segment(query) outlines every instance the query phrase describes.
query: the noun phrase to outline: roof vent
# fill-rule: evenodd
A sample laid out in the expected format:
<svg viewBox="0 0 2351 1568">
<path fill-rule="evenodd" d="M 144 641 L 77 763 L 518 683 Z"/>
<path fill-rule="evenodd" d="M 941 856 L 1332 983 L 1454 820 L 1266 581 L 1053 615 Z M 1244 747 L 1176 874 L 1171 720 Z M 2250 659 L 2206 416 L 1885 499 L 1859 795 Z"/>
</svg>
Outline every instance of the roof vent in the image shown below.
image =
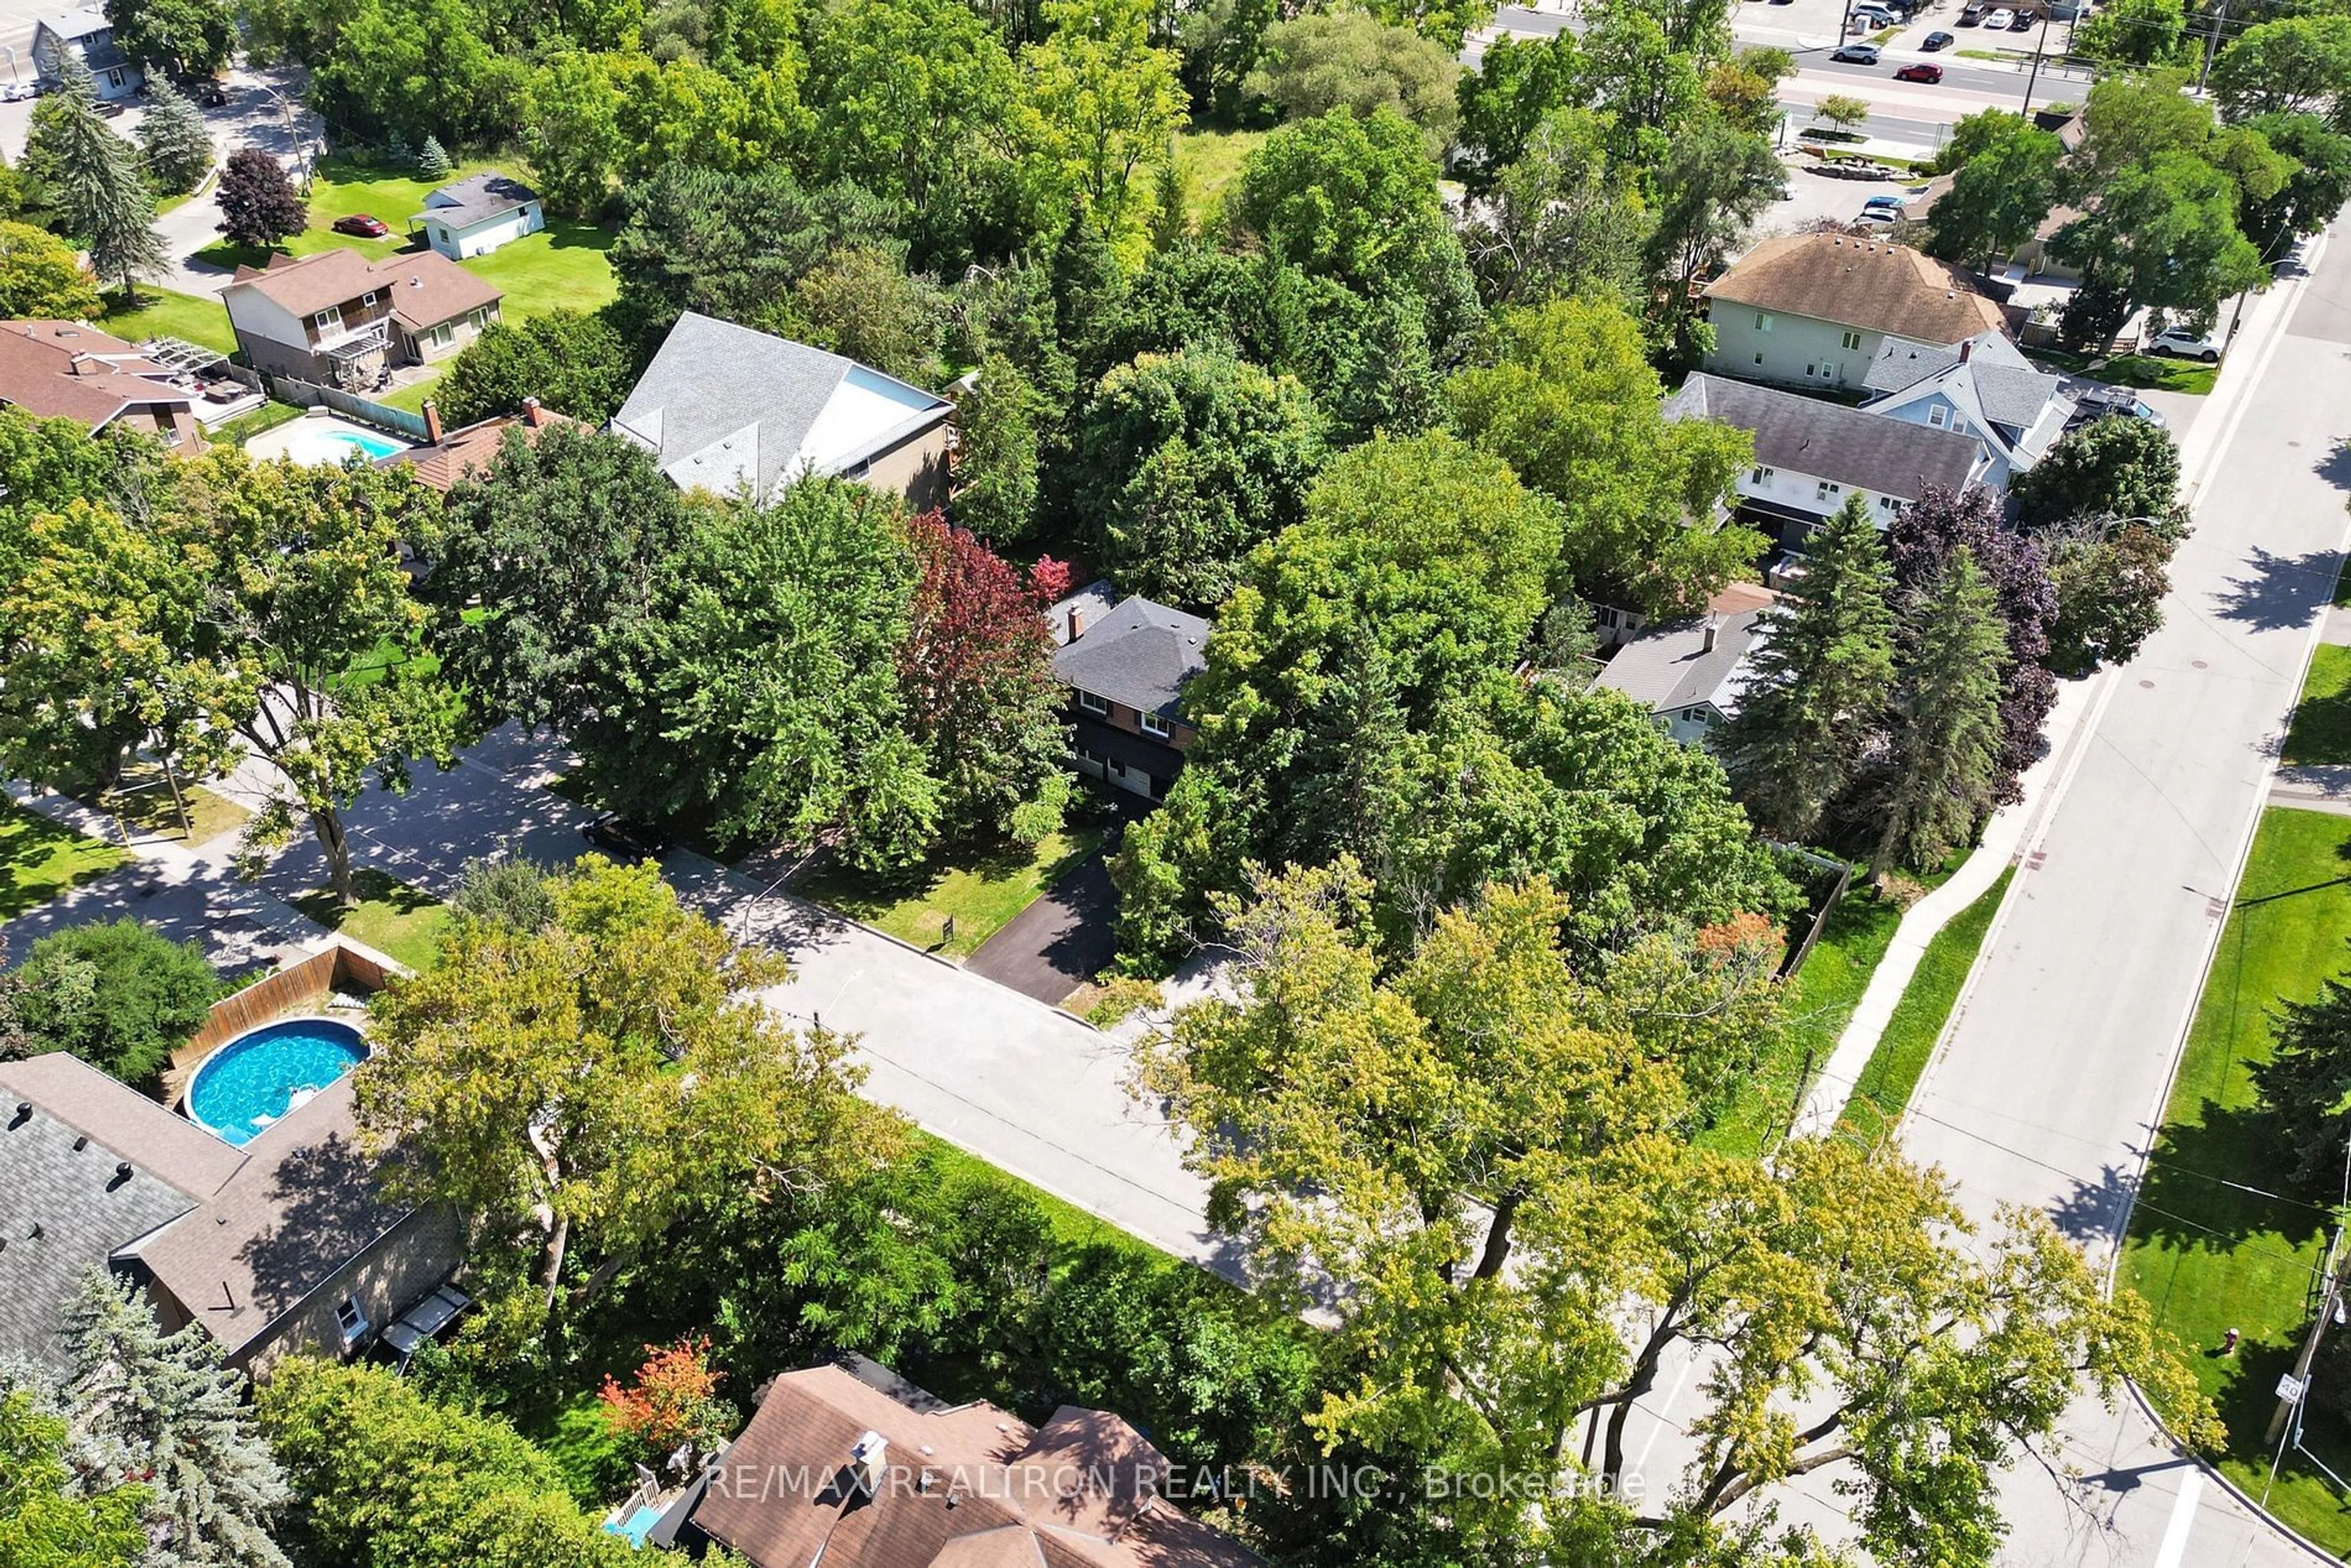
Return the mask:
<svg viewBox="0 0 2351 1568">
<path fill-rule="evenodd" d="M 134 1173 L 134 1167 L 131 1162 L 125 1160 L 118 1163 L 115 1168 L 115 1174 L 118 1178 L 128 1181 Z"/>
<path fill-rule="evenodd" d="M 78 1134 L 72 1142 L 71 1147 L 74 1152 L 80 1152 L 86 1149 L 89 1144 L 89 1137 L 85 1134 Z"/>
<path fill-rule="evenodd" d="M 27 1233 L 27 1239 L 37 1239 L 42 1238 L 45 1233 L 45 1228 L 38 1221 L 35 1221 L 31 1226 Z"/>
<path fill-rule="evenodd" d="M 29 1120 L 33 1113 L 34 1108 L 30 1102 L 19 1102 L 16 1104 L 14 1116 L 11 1125 L 19 1125 Z"/>
</svg>

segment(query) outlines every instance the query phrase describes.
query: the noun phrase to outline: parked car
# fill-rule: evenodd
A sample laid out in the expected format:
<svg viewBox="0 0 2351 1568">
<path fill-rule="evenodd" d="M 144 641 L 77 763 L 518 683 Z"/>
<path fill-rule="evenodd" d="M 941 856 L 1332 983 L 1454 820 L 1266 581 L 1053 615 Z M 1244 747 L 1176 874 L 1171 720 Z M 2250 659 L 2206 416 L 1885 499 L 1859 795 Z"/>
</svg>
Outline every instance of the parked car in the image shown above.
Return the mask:
<svg viewBox="0 0 2351 1568">
<path fill-rule="evenodd" d="M 2080 392 L 2075 412 L 2069 422 L 2068 428 L 2073 429 L 2108 417 L 2127 417 L 2141 420 L 2161 428 L 2168 424 L 2166 417 L 2126 388 L 2099 385 Z"/>
<path fill-rule="evenodd" d="M 631 821 L 615 814 L 606 814 L 581 827 L 582 835 L 594 846 L 633 861 L 660 858 L 673 846 L 670 836 L 657 828 Z"/>
<path fill-rule="evenodd" d="M 1954 35 L 1946 31 L 1938 30 L 1929 33 L 1922 42 L 1921 48 L 1930 52 L 1938 51 L 1951 47 L 1956 41 Z"/>
<path fill-rule="evenodd" d="M 1869 225 L 1892 225 L 1899 221 L 1901 214 L 1899 209 L 1865 206 L 1857 214 L 1855 221 L 1858 224 Z"/>
<path fill-rule="evenodd" d="M 1982 26 L 1992 30 L 2007 30 L 2015 19 L 2015 13 L 2004 7 L 1991 10 L 1982 16 Z"/>
<path fill-rule="evenodd" d="M 1932 63 L 1915 63 L 1897 69 L 1893 75 L 1896 80 L 1930 84 L 1939 84 L 1944 78 L 1944 67 Z"/>
<path fill-rule="evenodd" d="M 128 106 L 120 100 L 107 100 L 99 102 L 96 106 L 96 111 L 101 118 L 110 119 L 120 118 L 126 110 Z"/>
<path fill-rule="evenodd" d="M 2010 24 L 2010 31 L 2014 32 L 2027 32 L 2040 24 L 2042 18 L 2028 13 L 2017 13 Z"/>
<path fill-rule="evenodd" d="M 1831 58 L 1835 61 L 1874 66 L 1880 62 L 1880 49 L 1876 44 L 1846 44 L 1833 52 Z"/>
<path fill-rule="evenodd" d="M 1899 214 L 1905 206 L 1905 199 L 1899 196 L 1881 193 L 1867 197 L 1864 204 L 1865 210 L 1886 210 Z"/>
<path fill-rule="evenodd" d="M 1982 22 L 1988 7 L 1980 2 L 1963 7 L 1956 25 L 1962 26 L 1977 26 Z"/>
<path fill-rule="evenodd" d="M 2156 355 L 2199 360 L 2208 363 L 2217 362 L 2222 355 L 2222 346 L 2219 340 L 2184 327 L 2169 327 L 2147 342 L 2146 352 Z"/>
<path fill-rule="evenodd" d="M 225 85 L 217 81 L 211 81 L 204 84 L 197 93 L 196 100 L 201 107 L 210 109 L 225 107 L 230 101 L 230 91 Z"/>
<path fill-rule="evenodd" d="M 1896 26 L 1901 19 L 1896 14 L 1882 7 L 1871 5 L 1855 6 L 1852 15 L 1855 19 L 1863 22 L 1874 29 Z"/>
<path fill-rule="evenodd" d="M 369 214 L 350 214 L 335 220 L 331 226 L 334 232 L 363 237 L 375 238 L 386 237 L 390 232 L 388 226 L 380 220 Z"/>
<path fill-rule="evenodd" d="M 0 84 L 0 102 L 24 101 L 37 98 L 40 91 L 36 84 L 24 82 Z"/>
</svg>

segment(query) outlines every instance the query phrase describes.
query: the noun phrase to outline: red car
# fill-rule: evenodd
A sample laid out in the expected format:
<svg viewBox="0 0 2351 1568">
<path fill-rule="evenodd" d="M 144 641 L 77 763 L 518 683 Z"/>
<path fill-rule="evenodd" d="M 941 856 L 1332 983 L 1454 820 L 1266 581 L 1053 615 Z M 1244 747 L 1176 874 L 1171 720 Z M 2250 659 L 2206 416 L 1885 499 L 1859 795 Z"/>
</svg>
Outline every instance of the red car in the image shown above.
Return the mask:
<svg viewBox="0 0 2351 1568">
<path fill-rule="evenodd" d="M 386 237 L 390 232 L 387 225 L 373 216 L 363 214 L 352 214 L 337 219 L 330 227 L 336 232 L 362 237 L 376 238 Z"/>
<path fill-rule="evenodd" d="M 1944 68 L 1938 64 L 1927 63 L 1916 63 L 1897 69 L 1894 74 L 1894 79 L 1939 85 L 1944 76 Z"/>
</svg>

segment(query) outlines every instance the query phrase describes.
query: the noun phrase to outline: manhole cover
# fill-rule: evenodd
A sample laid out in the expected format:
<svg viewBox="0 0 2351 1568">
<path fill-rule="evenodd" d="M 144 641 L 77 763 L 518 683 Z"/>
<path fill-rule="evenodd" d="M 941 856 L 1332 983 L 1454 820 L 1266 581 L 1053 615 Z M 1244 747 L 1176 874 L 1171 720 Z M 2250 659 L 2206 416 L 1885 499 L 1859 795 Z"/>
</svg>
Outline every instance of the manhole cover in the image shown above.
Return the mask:
<svg viewBox="0 0 2351 1568">
<path fill-rule="evenodd" d="M 2199 659 L 2191 662 L 2192 667 L 2199 670 L 2210 668 L 2208 662 Z"/>
<path fill-rule="evenodd" d="M 2150 679 L 2142 678 L 2138 683 L 2140 687 L 2152 690 L 2157 684 Z"/>
</svg>

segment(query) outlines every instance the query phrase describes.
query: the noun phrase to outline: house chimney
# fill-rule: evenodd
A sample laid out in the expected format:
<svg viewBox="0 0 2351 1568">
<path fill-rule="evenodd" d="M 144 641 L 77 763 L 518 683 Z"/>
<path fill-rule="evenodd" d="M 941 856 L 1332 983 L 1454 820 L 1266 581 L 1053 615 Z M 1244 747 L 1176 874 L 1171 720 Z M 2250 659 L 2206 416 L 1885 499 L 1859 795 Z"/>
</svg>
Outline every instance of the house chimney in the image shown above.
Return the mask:
<svg viewBox="0 0 2351 1568">
<path fill-rule="evenodd" d="M 424 423 L 426 442 L 431 445 L 439 445 L 443 443 L 444 430 L 436 402 L 428 398 L 423 402 L 421 412 Z"/>
<path fill-rule="evenodd" d="M 1716 615 L 1708 612 L 1701 625 L 1701 653 L 1710 653 L 1715 651 L 1719 641 L 1719 621 Z"/>
<path fill-rule="evenodd" d="M 1072 605 L 1069 612 L 1069 642 L 1074 643 L 1081 636 L 1084 626 L 1084 612 L 1081 606 Z"/>
<path fill-rule="evenodd" d="M 1959 362 L 1963 364 L 1967 363 L 1970 358 L 1973 343 L 1972 338 L 1962 340 L 1959 347 Z"/>
<path fill-rule="evenodd" d="M 888 1440 L 875 1430 L 868 1429 L 861 1435 L 851 1449 L 851 1458 L 860 1484 L 870 1498 L 879 1500 L 886 1473 Z"/>
<path fill-rule="evenodd" d="M 541 428 L 544 423 L 544 411 L 540 402 L 535 396 L 527 396 L 523 401 L 523 416 L 526 426 L 532 429 Z"/>
</svg>

